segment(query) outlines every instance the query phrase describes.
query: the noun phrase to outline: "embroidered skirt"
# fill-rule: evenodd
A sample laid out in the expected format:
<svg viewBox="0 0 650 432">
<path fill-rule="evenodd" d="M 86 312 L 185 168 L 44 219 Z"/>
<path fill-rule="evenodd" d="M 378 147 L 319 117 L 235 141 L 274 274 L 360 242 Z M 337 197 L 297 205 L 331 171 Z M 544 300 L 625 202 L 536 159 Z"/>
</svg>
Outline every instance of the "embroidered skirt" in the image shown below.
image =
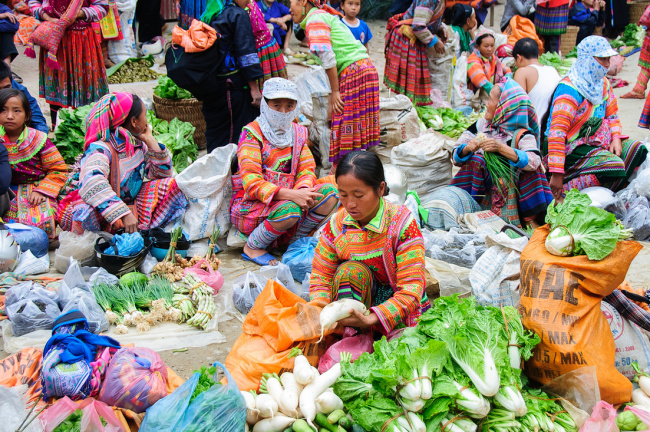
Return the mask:
<svg viewBox="0 0 650 432">
<path fill-rule="evenodd" d="M 401 14 L 390 18 L 388 25 L 389 32 L 386 39 L 385 55 L 386 59 L 384 75 L 384 84 L 398 94 L 406 95 L 416 105 L 429 105 L 433 103 L 430 98 L 431 84 L 425 46 L 418 40 L 413 44 L 400 31 L 401 25 L 398 24 Z"/>
<path fill-rule="evenodd" d="M 642 112 L 638 125 L 639 127 L 643 128 L 650 129 L 650 93 L 646 99 Z"/>
<path fill-rule="evenodd" d="M 379 79 L 377 71 L 370 59 L 363 59 L 352 64 L 342 71 L 339 78 L 341 97 L 345 106 L 342 113 L 332 113 L 330 149 L 329 158 L 331 162 L 336 162 L 343 158 L 347 153 L 358 150 L 364 150 L 379 143 L 380 130 L 379 117 Z"/>
<path fill-rule="evenodd" d="M 538 5 L 535 12 L 535 25 L 538 35 L 545 36 L 555 36 L 564 34 L 568 25 L 569 5 L 567 4 L 561 6 L 548 8 Z"/>
<path fill-rule="evenodd" d="M 187 200 L 172 177 L 144 182 L 136 198 L 135 203 L 138 214 L 138 227 L 141 231 L 159 227 L 163 227 L 181 217 L 185 211 L 188 204 Z M 97 210 L 90 206 L 82 199 L 77 191 L 73 191 L 61 201 L 57 217 L 59 224 L 64 231 L 70 231 L 80 234 L 86 231 L 110 230 L 110 227 Z"/>
<path fill-rule="evenodd" d="M 13 223 L 20 223 L 39 228 L 45 231 L 50 239 L 56 238 L 56 216 L 58 205 L 56 200 L 46 197 L 46 201 L 37 206 L 31 206 L 28 201 L 28 197 L 35 187 L 34 184 L 18 185 L 17 187 L 11 187 L 17 196 L 11 201 L 9 210 L 2 218 L 4 222 Z"/>
<path fill-rule="evenodd" d="M 40 48 L 39 71 L 39 94 L 49 104 L 61 107 L 71 107 L 75 108 L 95 102 L 108 93 L 108 84 L 101 47 L 96 34 L 91 26 L 79 31 L 69 30 L 65 32 L 58 49 L 57 56 L 61 68 L 57 70 L 46 67 L 47 50 Z"/>
<path fill-rule="evenodd" d="M 271 37 L 271 41 L 266 45 L 258 48 L 258 54 L 264 75 L 262 79 L 258 80 L 258 83 L 261 90 L 265 81 L 271 78 L 276 77 L 287 78 L 286 64 L 280 47 L 275 39 Z"/>
<path fill-rule="evenodd" d="M 638 63 L 639 66 L 646 69 L 650 69 L 650 35 L 645 35 L 644 39 Z"/>
</svg>

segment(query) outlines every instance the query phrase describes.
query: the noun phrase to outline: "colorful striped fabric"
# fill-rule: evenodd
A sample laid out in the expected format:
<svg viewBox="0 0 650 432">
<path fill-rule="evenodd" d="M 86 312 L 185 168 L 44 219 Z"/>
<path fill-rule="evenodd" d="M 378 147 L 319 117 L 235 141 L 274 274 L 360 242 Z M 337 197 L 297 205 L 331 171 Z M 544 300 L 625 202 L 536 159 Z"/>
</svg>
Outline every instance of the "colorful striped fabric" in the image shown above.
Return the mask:
<svg viewBox="0 0 650 432">
<path fill-rule="evenodd" d="M 370 59 L 365 59 L 354 63 L 344 69 L 340 75 L 339 84 L 341 97 L 345 105 L 343 112 L 332 114 L 330 149 L 329 157 L 330 161 L 335 162 L 343 158 L 347 153 L 358 150 L 364 150 L 380 143 L 379 103 L 379 80 L 377 71 Z"/>
<path fill-rule="evenodd" d="M 603 90 L 603 103 L 597 106 L 592 104 L 575 89 L 569 78 L 565 77 L 558 86 L 555 92 L 549 116 L 550 120 L 547 131 L 548 145 L 547 166 L 549 171 L 553 173 L 565 173 L 565 158 L 580 146 L 586 144 L 608 148 L 613 138 L 619 137 L 622 133 L 622 129 L 618 113 L 617 101 L 609 82 L 606 78 Z M 588 138 L 580 136 L 581 127 L 592 117 L 604 119 L 599 129 Z"/>
<path fill-rule="evenodd" d="M 473 53 L 468 56 L 468 77 L 472 85 L 473 91 L 486 86 L 486 91 L 490 92 L 493 86 L 502 82 L 506 76 L 511 76 L 512 72 L 508 67 L 504 67 L 500 60 L 495 54 L 489 59 L 485 59 L 479 54 Z"/>
<path fill-rule="evenodd" d="M 536 112 L 532 102 L 528 95 L 518 83 L 513 79 L 507 78 L 505 82 L 500 84 L 501 94 L 492 121 L 483 123 L 488 131 L 492 131 L 509 138 L 516 132 L 521 129 L 531 132 L 535 137 L 537 142 L 539 138 L 539 127 Z M 538 150 L 537 144 L 530 148 L 519 145 L 518 148 L 525 151 Z"/>
<path fill-rule="evenodd" d="M 260 89 L 261 90 L 265 81 L 274 77 L 287 78 L 286 64 L 280 47 L 274 38 L 271 38 L 268 44 L 260 47 L 257 49 L 260 62 L 264 75 L 258 82 Z"/>
<path fill-rule="evenodd" d="M 445 2 L 440 0 L 415 0 L 404 14 L 402 19 L 407 20 L 412 20 L 410 29 L 415 37 L 424 45 L 429 44 L 434 38 L 435 33 L 439 30 L 442 22 L 442 17 L 445 10 Z"/>
<path fill-rule="evenodd" d="M 646 99 L 638 125 L 641 129 L 642 128 L 650 129 L 650 93 L 649 93 Z"/>
<path fill-rule="evenodd" d="M 336 213 L 325 227 L 317 246 L 312 266 L 312 274 L 310 282 L 310 297 L 312 301 L 328 304 L 334 300 L 332 289 L 338 269 L 345 263 L 350 261 L 365 264 L 371 271 L 376 284 L 392 288 L 393 295 L 381 304 L 376 304 L 371 309 L 378 317 L 384 333 L 388 333 L 401 324 L 412 326 L 416 324 L 419 317 L 430 305 L 425 293 L 424 264 L 424 248 L 422 236 L 416 222 L 408 209 L 388 202 L 382 198 L 377 216 L 362 228 L 344 209 Z"/>
<path fill-rule="evenodd" d="M 639 58 L 639 66 L 645 69 L 650 69 L 650 34 L 646 32 Z M 644 26 L 648 29 L 650 29 L 650 6 L 649 4 L 639 21 L 639 26 Z M 645 87 L 644 90 L 645 93 Z"/>
<path fill-rule="evenodd" d="M 567 1 L 567 4 L 554 7 L 548 7 L 538 4 L 535 11 L 535 25 L 538 35 L 545 36 L 556 36 L 566 33 L 570 8 Z"/>
</svg>

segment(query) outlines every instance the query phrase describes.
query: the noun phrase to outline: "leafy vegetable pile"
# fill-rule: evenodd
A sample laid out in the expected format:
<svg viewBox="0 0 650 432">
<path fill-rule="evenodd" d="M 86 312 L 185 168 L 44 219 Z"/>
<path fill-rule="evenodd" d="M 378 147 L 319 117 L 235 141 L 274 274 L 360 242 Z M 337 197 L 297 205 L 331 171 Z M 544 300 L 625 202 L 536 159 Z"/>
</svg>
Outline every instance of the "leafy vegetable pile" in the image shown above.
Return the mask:
<svg viewBox="0 0 650 432">
<path fill-rule="evenodd" d="M 564 76 L 568 74 L 569 70 L 575 61 L 575 59 L 571 58 L 562 59 L 562 57 L 557 53 L 550 52 L 546 52 L 539 57 L 540 64 L 554 67 L 558 72 L 560 76 Z"/>
<path fill-rule="evenodd" d="M 190 400 L 190 403 L 200 394 L 209 389 L 216 384 L 213 378 L 217 371 L 216 366 L 209 367 L 203 366 L 198 370 L 193 371 L 193 373 L 198 373 L 200 374 L 198 383 Z"/>
<path fill-rule="evenodd" d="M 141 59 L 130 59 L 126 61 L 116 70 L 112 74 L 108 76 L 108 84 L 130 83 L 157 80 L 160 74 L 151 69 L 153 62 L 150 58 L 143 58 Z"/>
<path fill-rule="evenodd" d="M 81 432 L 81 422 L 83 415 L 83 411 L 79 409 L 71 414 L 61 423 L 55 428 L 54 428 L 53 432 Z M 100 416 L 100 420 L 103 426 L 107 426 L 107 422 Z"/>
<path fill-rule="evenodd" d="M 67 164 L 73 164 L 78 156 L 82 153 L 85 141 L 86 124 L 86 119 L 94 104 L 90 104 L 76 109 L 60 109 L 58 114 L 61 121 L 55 131 L 54 143 Z"/>
<path fill-rule="evenodd" d="M 437 298 L 432 308 L 422 316 L 417 327 L 406 329 L 402 336 L 389 342 L 384 338 L 374 344 L 374 354 L 365 353 L 353 363 L 341 361 L 342 375 L 334 385 L 334 392 L 341 398 L 355 421 L 367 431 L 377 432 L 442 431 L 467 432 L 479 430 L 483 432 L 525 432 L 540 431 L 575 432 L 577 429 L 571 417 L 557 404 L 541 391 L 528 388 L 520 369 L 521 361 L 531 357 L 540 337 L 524 330 L 518 311 L 512 307 L 498 308 L 477 306 L 474 298 L 461 299 L 456 296 Z"/>
<path fill-rule="evenodd" d="M 612 214 L 602 209 L 591 206 L 592 201 L 588 195 L 580 193 L 577 189 L 573 189 L 567 193 L 563 203 L 552 202 L 547 211 L 546 222 L 550 224 L 551 231 L 547 238 L 545 243 L 547 251 L 554 255 L 563 256 L 586 255 L 591 260 L 601 260 L 608 256 L 614 249 L 618 241 L 627 239 L 632 237 L 632 231 L 625 228 L 619 220 Z"/>
<path fill-rule="evenodd" d="M 646 31 L 644 28 L 633 23 L 631 23 L 626 26 L 624 33 L 615 40 L 610 41 L 610 45 L 615 49 L 618 49 L 622 47 L 632 47 L 637 48 L 643 46 L 643 41 L 646 35 Z"/>
<path fill-rule="evenodd" d="M 167 76 L 163 75 L 158 78 L 158 85 L 154 89 L 154 94 L 162 98 L 174 100 L 185 99 L 190 99 L 194 96 L 188 91 L 179 87 Z"/>
<path fill-rule="evenodd" d="M 165 145 L 171 154 L 173 165 L 177 172 L 181 172 L 197 159 L 198 155 L 198 150 L 193 137 L 196 128 L 188 122 L 183 122 L 176 117 L 170 122 L 156 118 L 152 111 L 147 111 L 147 120 L 152 127 L 154 137 L 160 142 Z"/>
<path fill-rule="evenodd" d="M 477 113 L 473 114 L 467 118 L 462 112 L 449 108 L 434 108 L 430 106 L 417 106 L 416 109 L 420 118 L 428 128 L 432 128 L 437 131 L 452 138 L 457 138 L 473 123 L 481 116 Z"/>
</svg>

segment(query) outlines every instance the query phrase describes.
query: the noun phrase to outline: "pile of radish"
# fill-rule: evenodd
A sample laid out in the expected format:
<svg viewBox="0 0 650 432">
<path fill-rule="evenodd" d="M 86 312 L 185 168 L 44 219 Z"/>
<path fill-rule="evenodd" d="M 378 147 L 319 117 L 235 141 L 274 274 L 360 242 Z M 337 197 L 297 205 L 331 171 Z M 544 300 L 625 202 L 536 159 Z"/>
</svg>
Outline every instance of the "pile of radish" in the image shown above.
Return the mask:
<svg viewBox="0 0 650 432">
<path fill-rule="evenodd" d="M 251 430 L 255 432 L 281 432 L 291 427 L 294 432 L 310 432 L 318 430 L 314 423 L 318 415 L 320 422 L 329 415 L 334 419 L 333 413 L 343 410 L 343 402 L 333 391 L 332 387 L 341 374 L 340 362 L 321 375 L 301 353 L 295 357 L 293 373 L 287 371 L 280 376 L 276 374 L 265 374 L 260 386 L 260 392 L 242 392 L 247 406 L 246 431 Z M 349 360 L 350 355 L 346 353 L 341 353 L 342 361 Z M 305 421 L 296 422 L 299 418 Z M 341 419 L 337 417 L 336 424 Z"/>
</svg>

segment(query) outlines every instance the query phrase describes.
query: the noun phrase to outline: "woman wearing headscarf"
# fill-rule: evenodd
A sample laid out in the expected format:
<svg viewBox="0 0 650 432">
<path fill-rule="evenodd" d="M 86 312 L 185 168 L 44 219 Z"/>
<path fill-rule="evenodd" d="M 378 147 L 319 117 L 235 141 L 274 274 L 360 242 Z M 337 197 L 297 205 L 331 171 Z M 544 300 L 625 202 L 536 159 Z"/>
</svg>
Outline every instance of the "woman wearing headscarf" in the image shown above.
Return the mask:
<svg viewBox="0 0 650 432">
<path fill-rule="evenodd" d="M 214 72 L 215 76 L 214 85 L 206 90 L 203 100 L 203 113 L 206 123 L 207 152 L 234 142 L 241 132 L 243 127 L 253 120 L 258 115 L 261 96 L 258 82 L 264 75 L 257 49 L 250 17 L 245 9 L 249 4 L 249 0 L 210 0 L 201 20 L 215 29 L 220 36 L 215 44 L 218 44 L 220 59 Z"/>
<path fill-rule="evenodd" d="M 415 105 L 430 105 L 431 80 L 429 72 L 428 57 L 432 57 L 436 53 L 441 54 L 445 52 L 446 31 L 442 25 L 442 20 L 445 9 L 445 0 L 415 0 L 405 13 L 393 16 L 388 20 L 385 51 L 386 57 L 384 80 L 385 85 L 396 93 L 407 95 Z"/>
<path fill-rule="evenodd" d="M 327 11 L 332 9 L 322 0 L 291 0 L 290 9 L 294 22 L 299 24 L 305 30 L 311 51 L 318 55 L 327 74 L 332 92 L 330 97 L 331 119 L 331 133 L 329 159 L 335 164 L 347 153 L 357 150 L 361 150 L 379 144 L 380 127 L 379 122 L 379 77 L 364 45 L 356 39 L 347 26 L 341 22 L 339 14 L 333 15 Z"/>
<path fill-rule="evenodd" d="M 491 210 L 507 222 L 517 226 L 537 224 L 536 216 L 543 214 L 553 198 L 545 175 L 539 148 L 539 129 L 535 110 L 528 96 L 518 83 L 509 77 L 505 82 L 494 86 L 490 94 L 485 116 L 467 129 L 458 140 L 453 155 L 453 163 L 461 168 L 452 180 L 451 184 L 467 191 L 483 208 Z M 501 170 L 494 170 L 495 161 L 503 165 Z M 500 176 L 503 171 L 510 171 L 509 178 Z M 488 162 L 485 154 L 489 152 L 493 154 Z"/>
<path fill-rule="evenodd" d="M 286 244 L 293 239 L 307 236 L 321 223 L 337 204 L 337 191 L 333 184 L 316 184 L 315 161 L 306 143 L 308 136 L 307 128 L 294 122 L 299 112 L 297 85 L 285 79 L 273 78 L 265 82 L 260 116 L 245 127 L 241 135 L 237 152 L 238 170 L 232 179 L 233 195 L 230 208 L 231 220 L 236 229 L 248 237 L 242 256 L 245 260 L 254 262 L 262 266 L 277 264 L 277 260 L 266 251 L 269 246 Z"/>
<path fill-rule="evenodd" d="M 129 233 L 164 226 L 182 216 L 188 203 L 172 177 L 172 159 L 164 145 L 159 143 L 153 138 L 151 126 L 147 123 L 144 103 L 139 97 L 128 93 L 115 93 L 104 96 L 94 107 L 87 118 L 84 152 L 78 170 L 72 174 L 72 191 L 60 203 L 58 217 L 62 230 L 80 233 L 99 230 L 114 231 L 122 228 Z"/>
<path fill-rule="evenodd" d="M 608 71 L 610 57 L 617 54 L 605 38 L 598 36 L 588 36 L 578 46 L 578 58 L 565 78 L 559 84 L 553 96 L 547 133 L 548 141 L 548 150 L 545 161 L 551 176 L 549 182 L 555 198 L 561 200 L 565 192 L 573 188 L 582 189 L 593 186 L 604 186 L 616 191 L 623 187 L 632 173 L 646 158 L 647 150 L 642 143 L 628 139 L 622 132 L 622 128 L 618 113 L 617 101 L 606 75 Z"/>
<path fill-rule="evenodd" d="M 474 9 L 466 4 L 457 3 L 451 8 L 452 18 L 452 22 L 451 26 L 453 30 L 457 35 L 460 43 L 459 46 L 459 53 L 469 52 L 471 41 L 473 40 L 477 24 L 476 15 Z"/>
</svg>

